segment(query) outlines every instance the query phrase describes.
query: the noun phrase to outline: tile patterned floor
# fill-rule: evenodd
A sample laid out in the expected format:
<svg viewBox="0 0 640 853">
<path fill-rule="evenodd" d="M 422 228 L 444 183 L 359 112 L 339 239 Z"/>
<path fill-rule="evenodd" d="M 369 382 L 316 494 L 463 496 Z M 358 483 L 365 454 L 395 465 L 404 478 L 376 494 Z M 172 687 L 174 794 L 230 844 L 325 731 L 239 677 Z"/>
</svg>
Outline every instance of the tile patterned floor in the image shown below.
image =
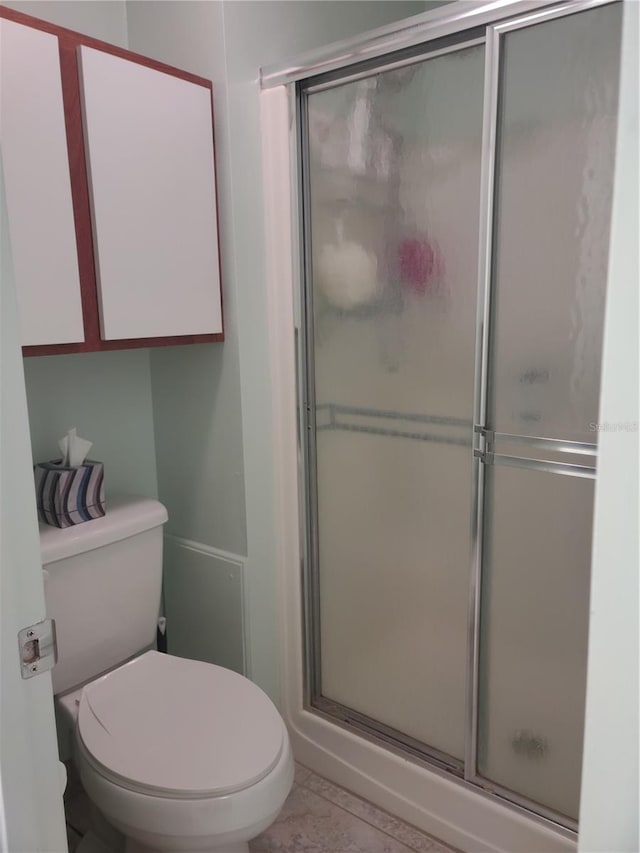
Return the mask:
<svg viewBox="0 0 640 853">
<path fill-rule="evenodd" d="M 296 775 L 292 790 L 278 818 L 270 828 L 250 843 L 251 853 L 455 853 L 453 849 L 427 835 L 296 763 Z M 74 853 L 82 837 L 89 827 L 89 800 L 71 772 L 65 800 L 70 853 Z"/>
</svg>

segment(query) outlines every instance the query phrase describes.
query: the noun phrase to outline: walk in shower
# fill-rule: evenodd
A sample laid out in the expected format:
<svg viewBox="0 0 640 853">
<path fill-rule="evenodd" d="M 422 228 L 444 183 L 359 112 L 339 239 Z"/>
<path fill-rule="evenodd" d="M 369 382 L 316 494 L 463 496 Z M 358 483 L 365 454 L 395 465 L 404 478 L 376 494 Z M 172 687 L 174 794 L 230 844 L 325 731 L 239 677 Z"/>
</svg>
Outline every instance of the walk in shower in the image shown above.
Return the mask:
<svg viewBox="0 0 640 853">
<path fill-rule="evenodd" d="M 298 368 L 304 524 L 304 581 L 306 704 L 314 712 L 566 828 L 575 829 L 578 816 L 585 691 L 592 515 L 597 453 L 599 381 L 616 126 L 621 3 L 570 2 L 470 28 L 461 20 L 442 34 L 394 53 L 309 76 L 296 84 L 302 266 Z"/>
</svg>

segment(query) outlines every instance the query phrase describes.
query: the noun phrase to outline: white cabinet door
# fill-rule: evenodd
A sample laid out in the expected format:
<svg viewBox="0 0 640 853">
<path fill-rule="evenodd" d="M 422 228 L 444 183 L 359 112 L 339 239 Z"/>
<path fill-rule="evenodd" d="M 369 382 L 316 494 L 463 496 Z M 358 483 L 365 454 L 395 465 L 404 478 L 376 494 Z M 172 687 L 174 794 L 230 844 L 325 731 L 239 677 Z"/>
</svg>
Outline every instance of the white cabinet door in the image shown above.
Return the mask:
<svg viewBox="0 0 640 853">
<path fill-rule="evenodd" d="M 213 149 L 211 91 L 206 87 L 105 52 L 83 46 L 79 48 L 85 139 L 91 198 L 102 339 L 106 340 L 204 334 L 222 332 Z"/>
<path fill-rule="evenodd" d="M 64 117 L 58 40 L 56 36 L 2 18 L 0 22 L 0 135 L 5 171 L 6 193 L 18 299 L 22 346 L 83 342 L 84 334 L 75 228 L 72 201 L 67 141 Z"/>
</svg>

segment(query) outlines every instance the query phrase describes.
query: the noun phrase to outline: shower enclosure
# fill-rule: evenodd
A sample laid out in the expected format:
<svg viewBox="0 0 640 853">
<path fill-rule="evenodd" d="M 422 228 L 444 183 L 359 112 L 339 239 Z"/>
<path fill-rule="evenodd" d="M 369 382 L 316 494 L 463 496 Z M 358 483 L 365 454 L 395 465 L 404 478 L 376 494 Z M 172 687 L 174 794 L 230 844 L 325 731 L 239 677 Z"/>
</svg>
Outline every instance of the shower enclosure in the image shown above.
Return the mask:
<svg viewBox="0 0 640 853">
<path fill-rule="evenodd" d="M 315 712 L 570 830 L 577 827 L 584 711 L 593 494 L 597 455 L 599 381 L 616 124 L 621 3 L 589 1 L 564 3 L 469 29 L 463 19 L 446 33 L 398 52 L 308 77 L 297 84 L 301 245 L 304 264 L 299 345 L 300 425 L 305 516 L 304 590 L 307 704 Z"/>
</svg>

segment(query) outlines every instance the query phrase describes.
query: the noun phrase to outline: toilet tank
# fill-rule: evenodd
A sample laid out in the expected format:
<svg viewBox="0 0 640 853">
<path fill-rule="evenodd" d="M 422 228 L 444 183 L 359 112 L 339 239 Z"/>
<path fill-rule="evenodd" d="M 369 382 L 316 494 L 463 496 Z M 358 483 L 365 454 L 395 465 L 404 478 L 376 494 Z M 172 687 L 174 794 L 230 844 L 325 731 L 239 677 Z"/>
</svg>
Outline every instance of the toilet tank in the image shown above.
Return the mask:
<svg viewBox="0 0 640 853">
<path fill-rule="evenodd" d="M 67 691 L 116 666 L 155 643 L 162 584 L 162 526 L 169 518 L 163 505 L 152 499 L 127 497 L 109 500 L 105 517 L 63 529 L 40 524 L 40 536 L 47 616 L 55 619 L 59 659 L 52 672 L 54 694 Z"/>
</svg>

